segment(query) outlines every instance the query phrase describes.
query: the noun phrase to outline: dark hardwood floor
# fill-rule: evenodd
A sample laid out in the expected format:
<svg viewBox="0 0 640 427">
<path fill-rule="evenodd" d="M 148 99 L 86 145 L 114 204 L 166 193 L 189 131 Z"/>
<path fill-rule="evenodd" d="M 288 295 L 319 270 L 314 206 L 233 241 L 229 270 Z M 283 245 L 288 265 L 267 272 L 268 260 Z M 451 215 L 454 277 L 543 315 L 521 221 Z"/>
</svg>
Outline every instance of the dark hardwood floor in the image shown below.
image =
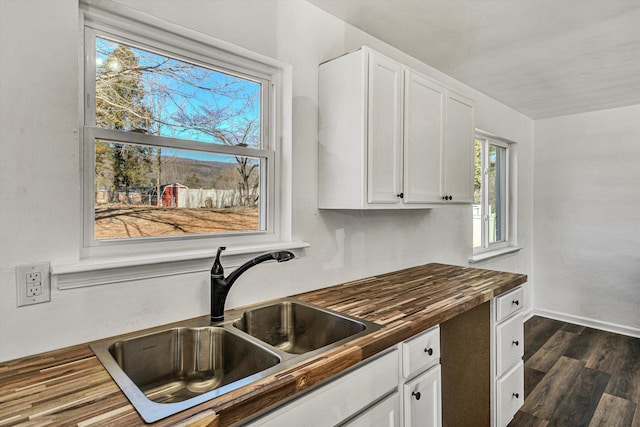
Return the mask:
<svg viewBox="0 0 640 427">
<path fill-rule="evenodd" d="M 590 427 L 640 427 L 640 339 L 575 325 L 541 317 L 534 316 L 525 323 L 525 402 L 508 427 L 541 427 L 545 426 Z"/>
</svg>

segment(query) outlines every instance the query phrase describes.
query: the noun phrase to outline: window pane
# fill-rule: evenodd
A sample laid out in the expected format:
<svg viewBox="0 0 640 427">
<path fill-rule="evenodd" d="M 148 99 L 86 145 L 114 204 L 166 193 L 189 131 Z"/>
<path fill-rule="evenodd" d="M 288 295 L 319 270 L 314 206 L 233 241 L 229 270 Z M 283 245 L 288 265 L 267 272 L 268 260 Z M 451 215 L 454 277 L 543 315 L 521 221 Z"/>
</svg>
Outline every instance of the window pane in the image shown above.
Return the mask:
<svg viewBox="0 0 640 427">
<path fill-rule="evenodd" d="M 472 208 L 473 210 L 473 247 L 478 247 L 482 246 L 482 231 L 483 225 L 481 208 L 482 202 L 482 141 L 478 140 L 475 140 L 475 152 L 474 163 L 475 167 L 474 178 L 474 200 Z"/>
<path fill-rule="evenodd" d="M 228 145 L 241 145 L 256 148 L 261 148 L 260 128 L 261 83 L 228 74 L 101 38 L 96 38 L 96 127 L 129 131 Z"/>
<path fill-rule="evenodd" d="M 195 234 L 260 231 L 263 225 L 260 193 L 262 169 L 266 166 L 263 159 L 206 153 L 96 140 L 95 146 L 95 209 L 94 238 L 98 240 Z"/>
<path fill-rule="evenodd" d="M 501 147 L 490 144 L 488 156 L 488 183 L 489 197 L 488 201 L 489 239 L 489 244 L 506 241 L 506 149 Z"/>
</svg>

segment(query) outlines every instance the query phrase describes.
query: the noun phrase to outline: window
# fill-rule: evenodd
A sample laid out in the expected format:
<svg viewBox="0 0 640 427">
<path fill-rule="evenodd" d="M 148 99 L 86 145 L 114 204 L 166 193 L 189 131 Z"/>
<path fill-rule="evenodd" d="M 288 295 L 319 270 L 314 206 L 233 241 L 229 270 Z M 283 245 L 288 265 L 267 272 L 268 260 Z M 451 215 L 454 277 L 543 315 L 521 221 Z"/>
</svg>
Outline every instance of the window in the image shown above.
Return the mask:
<svg viewBox="0 0 640 427">
<path fill-rule="evenodd" d="M 281 192 L 275 190 L 281 176 L 282 160 L 276 142 L 281 140 L 281 89 L 282 69 L 274 62 L 256 60 L 256 54 L 236 53 L 227 45 L 220 49 L 214 40 L 185 30 L 183 34 L 167 23 L 119 15 L 100 9 L 99 2 L 87 1 L 84 5 L 84 79 L 82 101 L 84 111 L 82 133 L 84 205 L 84 248 L 106 247 L 130 244 L 152 245 L 159 242 L 224 238 L 225 245 L 231 241 L 252 242 L 263 240 L 278 240 L 280 231 L 279 211 Z"/>
<path fill-rule="evenodd" d="M 473 219 L 473 240 L 474 254 L 488 253 L 494 251 L 502 253 L 504 249 L 515 246 L 512 235 L 514 224 L 510 216 L 513 210 L 511 192 L 511 163 L 513 143 L 482 132 L 477 132 L 475 140 L 475 167 L 474 190 Z"/>
</svg>

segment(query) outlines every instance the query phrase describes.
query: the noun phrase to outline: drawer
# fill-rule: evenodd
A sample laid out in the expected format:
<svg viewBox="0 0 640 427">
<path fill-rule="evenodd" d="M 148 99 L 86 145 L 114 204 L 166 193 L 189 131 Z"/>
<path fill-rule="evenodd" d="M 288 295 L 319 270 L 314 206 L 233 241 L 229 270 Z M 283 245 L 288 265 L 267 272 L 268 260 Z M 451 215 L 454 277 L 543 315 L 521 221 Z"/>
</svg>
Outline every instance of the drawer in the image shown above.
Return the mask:
<svg viewBox="0 0 640 427">
<path fill-rule="evenodd" d="M 402 372 L 404 377 L 408 378 L 418 372 L 439 363 L 440 353 L 440 340 L 439 327 L 436 326 L 411 339 L 402 343 Z"/>
<path fill-rule="evenodd" d="M 521 360 L 514 368 L 497 381 L 497 427 L 505 427 L 523 404 L 524 400 L 524 365 Z"/>
<path fill-rule="evenodd" d="M 524 335 L 523 314 L 518 314 L 496 326 L 496 375 L 498 377 L 522 360 L 524 353 Z"/>
<path fill-rule="evenodd" d="M 522 309 L 524 301 L 524 291 L 522 286 L 517 288 L 496 298 L 496 322 L 500 322 L 514 313 Z"/>
</svg>

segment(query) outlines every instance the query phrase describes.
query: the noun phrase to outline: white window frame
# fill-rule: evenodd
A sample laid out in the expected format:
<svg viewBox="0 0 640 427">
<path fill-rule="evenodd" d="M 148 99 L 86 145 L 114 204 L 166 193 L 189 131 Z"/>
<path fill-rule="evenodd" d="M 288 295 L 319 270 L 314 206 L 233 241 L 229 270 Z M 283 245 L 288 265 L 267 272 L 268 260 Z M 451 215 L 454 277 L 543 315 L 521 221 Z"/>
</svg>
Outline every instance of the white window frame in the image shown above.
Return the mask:
<svg viewBox="0 0 640 427">
<path fill-rule="evenodd" d="M 282 231 L 279 220 L 282 194 L 277 189 L 280 183 L 282 160 L 279 151 L 278 143 L 282 119 L 278 113 L 282 95 L 281 85 L 283 70 L 274 60 L 256 59 L 257 54 L 252 54 L 201 34 L 170 26 L 165 22 L 132 10 L 120 6 L 91 0 L 82 2 L 83 48 L 82 74 L 84 78 L 81 86 L 83 115 L 82 119 L 83 195 L 83 251 L 85 255 L 108 253 L 115 247 L 144 251 L 160 246 L 169 247 L 190 246 L 198 246 L 197 240 L 208 240 L 206 245 L 210 247 L 214 244 L 229 245 L 235 242 L 246 244 L 281 240 Z M 261 176 L 261 189 L 267 196 L 261 207 L 261 231 L 235 233 L 122 239 L 101 241 L 94 239 L 94 185 L 95 160 L 93 150 L 96 139 L 141 144 L 149 146 L 188 149 L 213 153 L 254 157 L 260 158 L 265 166 Z M 93 72 L 95 65 L 94 37 L 107 38 L 136 47 L 225 72 L 262 83 L 261 133 L 263 140 L 261 149 L 213 144 L 95 127 L 95 78 Z"/>
<path fill-rule="evenodd" d="M 52 277 L 59 289 L 87 286 L 207 270 L 218 246 L 227 246 L 226 257 L 232 264 L 241 262 L 249 254 L 275 249 L 293 249 L 309 247 L 308 243 L 291 241 L 292 155 L 292 69 L 290 65 L 187 28 L 171 23 L 109 0 L 80 0 L 79 28 L 81 32 L 79 52 L 79 127 L 81 187 L 82 231 L 77 262 L 51 266 Z M 94 219 L 95 139 L 115 140 L 153 146 L 167 146 L 202 150 L 203 146 L 193 141 L 165 138 L 137 133 L 127 133 L 95 127 L 95 77 L 93 73 L 95 65 L 95 49 L 92 41 L 86 49 L 86 40 L 102 35 L 138 47 L 228 72 L 263 82 L 263 115 L 261 119 L 263 144 L 260 150 L 215 144 L 203 151 L 262 158 L 266 163 L 266 178 L 261 183 L 269 193 L 262 217 L 265 221 L 265 231 L 214 235 L 196 235 L 103 241 L 95 240 L 93 234 Z"/>
<path fill-rule="evenodd" d="M 476 129 L 474 141 L 478 140 L 482 141 L 482 157 L 481 172 L 482 178 L 481 213 L 482 229 L 481 246 L 473 247 L 473 255 L 469 261 L 474 263 L 519 250 L 516 237 L 517 233 L 517 162 L 516 143 L 507 139 L 499 137 L 488 132 Z M 488 176 L 488 158 L 490 145 L 506 149 L 505 169 L 502 173 L 506 173 L 504 194 L 505 216 L 505 238 L 499 242 L 489 243 L 489 234 L 488 208 L 489 188 L 485 183 Z"/>
</svg>

